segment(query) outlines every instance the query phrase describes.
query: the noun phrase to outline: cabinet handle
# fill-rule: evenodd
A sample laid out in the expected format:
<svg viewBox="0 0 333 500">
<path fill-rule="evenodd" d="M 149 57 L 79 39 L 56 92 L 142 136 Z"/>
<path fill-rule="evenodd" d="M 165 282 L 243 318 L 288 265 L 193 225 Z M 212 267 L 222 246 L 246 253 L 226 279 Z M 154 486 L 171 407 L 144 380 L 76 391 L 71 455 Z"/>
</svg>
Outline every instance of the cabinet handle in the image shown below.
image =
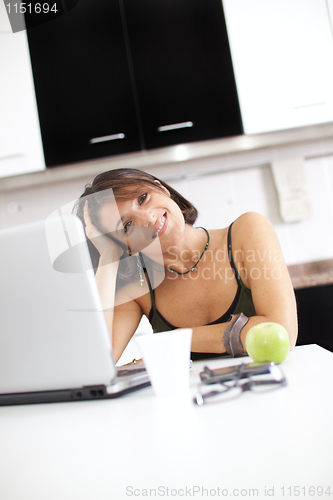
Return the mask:
<svg viewBox="0 0 333 500">
<path fill-rule="evenodd" d="M 162 132 L 172 130 L 183 128 L 191 127 L 193 126 L 193 122 L 189 121 L 185 122 L 184 122 L 167 125 L 158 127 L 158 132 Z"/>
<path fill-rule="evenodd" d="M 291 109 L 295 110 L 308 107 L 318 106 L 322 106 L 327 104 L 327 102 L 318 102 L 316 103 L 312 103 L 300 105 L 294 107 Z"/>
<path fill-rule="evenodd" d="M 121 133 L 117 134 L 115 134 L 111 135 L 98 137 L 90 139 L 89 142 L 91 144 L 116 140 L 125 138 L 125 134 Z"/>
</svg>

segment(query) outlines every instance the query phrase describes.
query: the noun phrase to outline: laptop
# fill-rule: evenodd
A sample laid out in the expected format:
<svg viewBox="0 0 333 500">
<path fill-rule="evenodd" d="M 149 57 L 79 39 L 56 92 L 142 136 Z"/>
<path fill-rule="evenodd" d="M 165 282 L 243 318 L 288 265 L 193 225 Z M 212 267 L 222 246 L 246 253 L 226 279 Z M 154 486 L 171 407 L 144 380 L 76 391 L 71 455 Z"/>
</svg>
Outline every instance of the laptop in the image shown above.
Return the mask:
<svg viewBox="0 0 333 500">
<path fill-rule="evenodd" d="M 0 231 L 0 246 L 1 250 L 0 269 L 1 282 L 0 291 L 0 406 L 9 405 L 72 401 L 113 398 L 150 385 L 148 375 L 143 366 L 132 365 L 119 369 L 115 366 L 110 339 L 106 325 L 82 223 L 75 215 L 63 215 L 60 211 L 46 220 L 6 229 Z"/>
</svg>

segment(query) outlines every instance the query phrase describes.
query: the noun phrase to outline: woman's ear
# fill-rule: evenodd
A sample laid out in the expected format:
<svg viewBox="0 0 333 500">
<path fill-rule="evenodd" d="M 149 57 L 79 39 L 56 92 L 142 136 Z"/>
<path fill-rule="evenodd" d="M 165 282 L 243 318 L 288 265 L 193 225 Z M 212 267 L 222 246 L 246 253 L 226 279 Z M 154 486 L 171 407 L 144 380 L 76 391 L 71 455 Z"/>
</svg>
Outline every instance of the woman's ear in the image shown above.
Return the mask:
<svg viewBox="0 0 333 500">
<path fill-rule="evenodd" d="M 156 179 L 153 181 L 158 184 L 159 184 L 160 187 L 166 192 L 169 197 L 170 197 L 170 193 L 167 188 L 164 187 L 161 183 L 161 182 Z"/>
</svg>

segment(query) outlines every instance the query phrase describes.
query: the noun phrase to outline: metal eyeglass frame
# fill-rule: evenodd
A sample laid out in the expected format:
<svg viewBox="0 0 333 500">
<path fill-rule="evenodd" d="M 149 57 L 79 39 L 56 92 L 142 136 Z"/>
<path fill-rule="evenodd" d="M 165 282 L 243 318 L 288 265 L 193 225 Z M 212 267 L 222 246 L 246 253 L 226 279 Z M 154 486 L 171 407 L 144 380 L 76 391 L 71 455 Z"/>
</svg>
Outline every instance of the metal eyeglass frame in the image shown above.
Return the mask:
<svg viewBox="0 0 333 500">
<path fill-rule="evenodd" d="M 286 381 L 285 377 L 277 365 L 273 364 L 269 367 L 269 373 L 251 376 L 242 379 L 242 373 L 246 364 L 242 362 L 232 380 L 228 381 L 222 380 L 220 381 L 216 380 L 215 383 L 223 387 L 219 389 L 211 390 L 208 393 L 198 392 L 193 400 L 198 406 L 202 406 L 207 402 L 220 402 L 218 396 L 231 395 L 230 390 L 234 393 L 233 397 L 238 397 L 247 391 L 253 391 L 254 387 L 259 387 L 264 388 L 266 385 L 266 392 L 277 388 L 286 386 Z M 272 377 L 268 379 L 263 378 L 263 375 L 269 375 Z M 205 371 L 210 372 L 209 368 L 205 366 Z M 246 381 L 244 383 L 240 383 L 241 379 Z M 235 393 L 235 388 L 239 392 Z"/>
</svg>

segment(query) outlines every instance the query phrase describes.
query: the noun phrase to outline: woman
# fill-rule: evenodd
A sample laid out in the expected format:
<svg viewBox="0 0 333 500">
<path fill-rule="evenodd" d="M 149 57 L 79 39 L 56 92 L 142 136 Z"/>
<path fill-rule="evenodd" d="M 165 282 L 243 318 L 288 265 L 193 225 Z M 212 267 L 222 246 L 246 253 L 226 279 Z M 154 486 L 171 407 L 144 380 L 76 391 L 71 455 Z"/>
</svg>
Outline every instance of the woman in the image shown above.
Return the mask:
<svg viewBox="0 0 333 500">
<path fill-rule="evenodd" d="M 197 216 L 197 209 L 170 186 L 147 173 L 132 169 L 118 169 L 100 174 L 87 186 L 76 207 L 77 214 L 83 222 L 97 270 L 96 279 L 113 345 L 114 355 L 116 362 L 136 330 L 143 315 L 148 317 L 155 332 L 187 327 L 192 327 L 192 359 L 227 353 L 240 356 L 245 351 L 245 340 L 248 330 L 258 323 L 270 321 L 282 324 L 289 334 L 291 349 L 295 346 L 297 335 L 297 315 L 293 288 L 274 229 L 267 219 L 256 213 L 244 213 L 227 228 L 210 230 L 193 226 Z"/>
</svg>

